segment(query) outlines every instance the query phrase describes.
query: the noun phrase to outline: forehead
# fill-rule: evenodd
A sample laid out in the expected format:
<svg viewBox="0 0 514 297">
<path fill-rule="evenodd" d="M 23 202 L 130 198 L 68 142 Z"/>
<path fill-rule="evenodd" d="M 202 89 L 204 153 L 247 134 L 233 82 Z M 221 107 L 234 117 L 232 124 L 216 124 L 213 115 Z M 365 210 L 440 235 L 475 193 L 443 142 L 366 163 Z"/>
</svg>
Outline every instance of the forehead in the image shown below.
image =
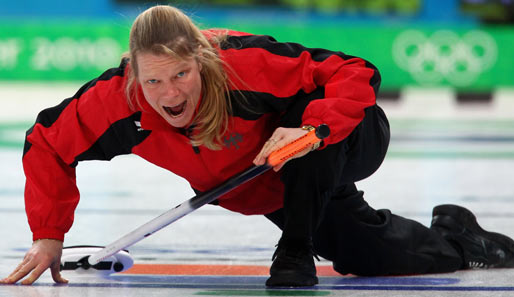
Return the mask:
<svg viewBox="0 0 514 297">
<path fill-rule="evenodd" d="M 165 55 L 158 55 L 150 53 L 140 53 L 137 57 L 137 62 L 140 75 L 143 74 L 156 72 L 160 72 L 165 70 L 170 71 L 174 71 L 180 68 L 184 67 L 188 67 L 194 65 L 195 61 L 193 58 L 178 59 Z"/>
</svg>

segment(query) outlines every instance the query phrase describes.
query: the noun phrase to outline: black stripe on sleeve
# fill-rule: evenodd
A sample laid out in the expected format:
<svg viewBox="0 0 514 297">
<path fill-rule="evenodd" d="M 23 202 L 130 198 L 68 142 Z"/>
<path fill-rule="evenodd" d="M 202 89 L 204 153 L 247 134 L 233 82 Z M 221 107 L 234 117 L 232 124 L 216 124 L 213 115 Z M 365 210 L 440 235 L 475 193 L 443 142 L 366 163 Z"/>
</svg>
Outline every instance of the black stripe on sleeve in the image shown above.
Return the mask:
<svg viewBox="0 0 514 297">
<path fill-rule="evenodd" d="M 26 138 L 25 140 L 23 152 L 23 156 L 25 156 L 25 155 L 30 149 L 32 145 L 32 143 L 30 143 Z M 34 125 L 26 132 L 26 136 L 30 135 L 32 133 L 34 126 Z"/>
<path fill-rule="evenodd" d="M 312 100 L 324 98 L 325 89 L 323 87 L 319 87 L 310 93 L 306 93 L 302 90 L 299 90 L 295 95 L 287 97 L 278 97 L 269 93 L 246 91 L 232 91 L 230 95 L 232 108 L 232 116 L 240 117 L 246 120 L 256 120 L 264 114 L 271 113 L 278 113 L 282 114 L 282 118 L 287 118 L 286 122 L 282 123 L 285 127 L 297 127 L 301 122 L 301 116 L 306 107 Z M 290 115 L 294 114 L 294 117 L 287 117 L 288 113 Z"/>
<path fill-rule="evenodd" d="M 381 83 L 381 76 L 379 70 L 371 63 L 367 61 L 366 62 L 366 67 L 374 70 L 374 73 L 370 80 L 369 84 L 373 87 L 375 95 L 376 97 L 378 93 Z"/>
<path fill-rule="evenodd" d="M 78 162 L 88 160 L 109 160 L 119 155 L 130 154 L 133 148 L 145 140 L 150 135 L 151 131 L 149 130 L 143 130 L 135 123 L 140 121 L 141 117 L 141 112 L 137 112 L 128 117 L 120 120 L 119 120 L 111 125 L 98 139 L 91 147 L 76 157 L 74 162 L 69 166 L 76 167 Z"/>
<path fill-rule="evenodd" d="M 251 35 L 247 36 L 229 36 L 225 42 L 221 46 L 222 50 L 233 49 L 237 49 L 260 48 L 276 55 L 293 58 L 299 57 L 305 51 L 309 52 L 313 60 L 318 62 L 323 61 L 333 55 L 337 55 L 346 60 L 354 57 L 346 55 L 341 52 L 336 52 L 320 48 L 308 48 L 298 43 L 286 42 L 277 42 L 273 37 L 266 35 Z"/>
</svg>

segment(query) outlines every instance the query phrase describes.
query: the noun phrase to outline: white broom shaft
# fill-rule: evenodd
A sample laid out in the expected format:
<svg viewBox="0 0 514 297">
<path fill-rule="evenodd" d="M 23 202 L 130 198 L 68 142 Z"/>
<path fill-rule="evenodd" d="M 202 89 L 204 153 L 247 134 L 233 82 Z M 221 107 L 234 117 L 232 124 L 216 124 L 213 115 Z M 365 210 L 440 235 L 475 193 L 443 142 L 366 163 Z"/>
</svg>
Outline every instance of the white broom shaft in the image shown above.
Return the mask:
<svg viewBox="0 0 514 297">
<path fill-rule="evenodd" d="M 141 226 L 135 230 L 131 232 L 95 253 L 88 258 L 89 265 L 94 265 L 141 240 L 165 227 L 202 206 L 213 201 L 222 195 L 228 192 L 242 184 L 265 172 L 271 168 L 269 165 L 263 165 L 261 166 L 253 166 L 241 173 L 229 179 L 217 187 L 201 195 L 192 198 L 172 209 L 171 209 Z"/>
<path fill-rule="evenodd" d="M 194 210 L 194 209 L 190 204 L 188 200 L 178 206 L 166 212 L 143 225 L 107 246 L 101 250 L 91 255 L 88 260 L 89 264 L 94 265 L 102 261 L 102 260 L 115 254 L 121 250 L 130 246 L 181 218 Z"/>
</svg>

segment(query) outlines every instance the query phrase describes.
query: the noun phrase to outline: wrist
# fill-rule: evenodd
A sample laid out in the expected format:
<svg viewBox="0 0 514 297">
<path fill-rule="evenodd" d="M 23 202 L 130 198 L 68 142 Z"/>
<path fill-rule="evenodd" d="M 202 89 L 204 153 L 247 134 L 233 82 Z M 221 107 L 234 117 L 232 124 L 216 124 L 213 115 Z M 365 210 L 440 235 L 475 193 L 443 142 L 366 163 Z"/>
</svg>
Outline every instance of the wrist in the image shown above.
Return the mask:
<svg viewBox="0 0 514 297">
<path fill-rule="evenodd" d="M 39 238 L 41 239 L 37 239 L 33 241 L 33 245 L 34 244 L 40 241 L 53 241 L 60 242 L 62 243 L 63 241 L 58 239 L 50 238 Z"/>
</svg>

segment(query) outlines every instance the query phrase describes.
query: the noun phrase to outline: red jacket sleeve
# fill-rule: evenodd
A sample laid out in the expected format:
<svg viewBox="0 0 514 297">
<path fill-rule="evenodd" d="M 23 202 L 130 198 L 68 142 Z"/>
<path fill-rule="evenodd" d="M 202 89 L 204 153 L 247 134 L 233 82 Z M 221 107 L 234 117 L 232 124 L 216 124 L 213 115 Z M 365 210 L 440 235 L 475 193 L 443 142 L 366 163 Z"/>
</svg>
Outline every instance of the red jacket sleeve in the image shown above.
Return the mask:
<svg viewBox="0 0 514 297">
<path fill-rule="evenodd" d="M 60 240 L 64 240 L 64 234 L 68 231 L 71 226 L 73 221 L 74 211 L 78 203 L 79 195 L 75 180 L 75 169 L 61 159 L 49 143 L 45 135 L 45 128 L 37 124 L 33 128 L 31 133 L 27 138 L 26 146 L 29 145 L 31 147 L 23 157 L 23 165 L 26 177 L 25 194 L 25 204 L 28 220 L 33 236 L 33 240 L 45 238 L 51 238 Z"/>
<path fill-rule="evenodd" d="M 23 166 L 26 178 L 25 193 L 25 206 L 29 224 L 35 240 L 45 238 L 64 240 L 64 235 L 70 228 L 73 222 L 75 210 L 79 200 L 79 193 L 76 183 L 75 167 L 79 161 L 87 159 L 107 159 L 113 157 L 106 154 L 107 147 L 97 145 L 101 136 L 108 130 L 115 119 L 126 116 L 127 105 L 121 101 L 117 104 L 104 104 L 105 100 L 124 100 L 122 87 L 123 83 L 122 70 L 118 68 L 113 68 L 80 89 L 74 97 L 64 100 L 60 105 L 46 109 L 39 114 L 35 124 L 27 133 L 23 158 Z M 126 107 L 118 110 L 107 110 L 106 105 Z"/>
<path fill-rule="evenodd" d="M 227 71 L 235 89 L 251 92 L 258 93 L 267 106 L 272 106 L 275 111 L 283 112 L 289 109 L 297 99 L 320 89 L 324 89 L 324 96 L 318 100 L 312 100 L 305 108 L 301 120 L 302 124 L 310 124 L 316 126 L 324 122 L 331 128 L 331 135 L 325 140 L 326 144 L 339 142 L 349 135 L 362 120 L 364 116 L 364 109 L 375 104 L 380 81 L 379 71 L 370 63 L 361 58 L 323 49 L 307 48 L 299 44 L 277 42 L 272 37 L 260 35 L 239 35 L 229 37 L 226 45 L 222 49 L 221 54 L 229 66 Z"/>
<path fill-rule="evenodd" d="M 317 85 L 325 86 L 325 97 L 321 100 L 314 100 L 309 103 L 303 114 L 302 121 L 305 124 L 310 124 L 316 126 L 325 122 L 330 127 L 331 131 L 331 135 L 324 140 L 325 144 L 336 143 L 346 138 L 361 121 L 364 117 L 364 109 L 376 104 L 376 95 L 375 91 L 378 86 L 374 86 L 377 82 L 378 71 L 366 61 L 360 58 L 353 57 L 345 59 L 337 55 L 333 55 L 315 67 L 313 71 L 313 77 Z"/>
</svg>

